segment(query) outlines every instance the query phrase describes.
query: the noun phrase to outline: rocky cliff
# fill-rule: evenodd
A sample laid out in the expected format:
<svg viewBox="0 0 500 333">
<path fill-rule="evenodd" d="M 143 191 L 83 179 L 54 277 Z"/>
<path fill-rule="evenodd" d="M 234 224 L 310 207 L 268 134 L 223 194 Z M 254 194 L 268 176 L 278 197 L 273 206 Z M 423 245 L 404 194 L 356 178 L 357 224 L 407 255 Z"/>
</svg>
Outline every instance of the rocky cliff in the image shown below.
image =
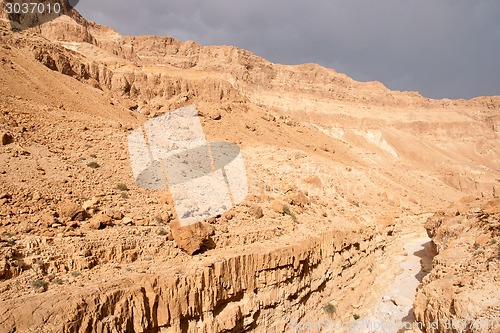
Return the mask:
<svg viewBox="0 0 500 333">
<path fill-rule="evenodd" d="M 334 305 L 338 316 L 348 320 L 368 296 L 364 291 L 373 283 L 374 277 L 368 270 L 382 260 L 386 237 L 371 230 L 362 230 L 354 225 L 352 229 L 346 226 L 344 230 L 332 230 L 304 240 L 280 238 L 247 248 L 244 255 L 237 250 L 221 252 L 216 251 L 191 262 L 189 266 L 182 265 L 164 266 L 152 258 L 148 264 L 142 264 L 144 273 L 132 272 L 118 273 L 119 267 L 113 269 L 115 278 L 101 271 L 102 284 L 96 285 L 83 282 L 80 286 L 55 288 L 39 295 L 28 295 L 14 300 L 2 302 L 1 322 L 4 330 L 10 331 L 67 332 L 151 332 L 160 330 L 167 332 L 216 332 L 233 331 L 280 332 L 289 329 L 292 321 L 319 317 L 330 318 L 322 309 L 330 300 Z M 117 256 L 108 259 L 117 261 Z M 39 304 L 52 304 L 45 307 Z"/>
<path fill-rule="evenodd" d="M 500 246 L 498 242 L 500 234 L 500 200 L 496 199 L 491 201 L 477 200 L 457 204 L 446 212 L 442 212 L 429 219 L 426 225 L 429 234 L 437 246 L 438 254 L 434 259 L 432 272 L 424 278 L 422 287 L 418 293 L 415 304 L 415 311 L 418 319 L 425 323 L 437 323 L 433 326 L 428 324 L 425 332 L 500 332 L 500 304 L 498 300 L 498 290 L 500 283 L 500 275 L 498 270 L 500 259 Z"/>
</svg>

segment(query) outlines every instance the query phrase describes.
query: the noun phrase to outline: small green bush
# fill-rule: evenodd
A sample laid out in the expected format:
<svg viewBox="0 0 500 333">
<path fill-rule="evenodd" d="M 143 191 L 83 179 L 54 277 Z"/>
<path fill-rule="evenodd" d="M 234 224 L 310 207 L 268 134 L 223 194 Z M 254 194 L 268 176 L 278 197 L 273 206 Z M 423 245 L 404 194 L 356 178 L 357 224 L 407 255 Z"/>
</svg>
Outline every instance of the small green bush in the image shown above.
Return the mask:
<svg viewBox="0 0 500 333">
<path fill-rule="evenodd" d="M 61 279 L 59 278 L 57 278 L 53 280 L 53 283 L 60 285 L 61 285 L 65 282 Z"/>
<path fill-rule="evenodd" d="M 330 303 L 327 303 L 323 308 L 324 311 L 331 317 L 335 314 L 336 310 L 334 305 Z"/>
<path fill-rule="evenodd" d="M 122 183 L 118 183 L 115 187 L 117 190 L 124 191 L 128 191 L 129 189 L 126 184 Z"/>
<path fill-rule="evenodd" d="M 155 222 L 159 225 L 164 224 L 164 220 L 162 216 L 159 214 L 154 217 Z"/>
<path fill-rule="evenodd" d="M 353 316 L 354 320 L 359 320 L 361 317 L 359 315 L 355 314 Z"/>
<path fill-rule="evenodd" d="M 41 289 L 46 290 L 48 286 L 48 283 L 45 281 L 41 279 L 38 279 L 31 282 L 31 286 L 36 290 Z"/>
<path fill-rule="evenodd" d="M 291 210 L 288 206 L 284 205 L 283 207 L 283 211 L 285 214 L 290 216 L 294 222 L 297 222 L 297 218 L 296 216 Z"/>
<path fill-rule="evenodd" d="M 87 166 L 94 169 L 98 168 L 101 166 L 98 163 L 93 161 L 93 162 L 88 163 Z"/>
</svg>

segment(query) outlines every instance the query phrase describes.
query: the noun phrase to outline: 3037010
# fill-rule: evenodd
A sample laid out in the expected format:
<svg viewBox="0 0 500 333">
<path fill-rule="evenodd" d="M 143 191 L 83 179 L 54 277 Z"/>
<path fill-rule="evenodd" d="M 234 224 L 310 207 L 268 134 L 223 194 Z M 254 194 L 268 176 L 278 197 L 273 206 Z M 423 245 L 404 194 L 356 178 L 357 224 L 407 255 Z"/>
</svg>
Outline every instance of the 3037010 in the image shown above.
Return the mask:
<svg viewBox="0 0 500 333">
<path fill-rule="evenodd" d="M 5 2 L 6 10 L 7 14 L 33 14 L 37 15 L 50 14 L 61 14 L 62 9 L 60 2 L 47 2 Z"/>
</svg>

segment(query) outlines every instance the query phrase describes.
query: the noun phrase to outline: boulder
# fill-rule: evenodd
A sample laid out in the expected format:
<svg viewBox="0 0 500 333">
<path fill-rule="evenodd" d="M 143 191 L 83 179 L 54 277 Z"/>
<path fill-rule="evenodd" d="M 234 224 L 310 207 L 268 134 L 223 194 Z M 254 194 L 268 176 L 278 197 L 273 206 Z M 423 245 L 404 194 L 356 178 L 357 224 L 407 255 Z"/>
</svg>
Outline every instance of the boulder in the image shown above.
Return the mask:
<svg viewBox="0 0 500 333">
<path fill-rule="evenodd" d="M 261 207 L 256 205 L 253 205 L 249 207 L 248 213 L 253 217 L 257 219 L 259 219 L 263 217 L 264 216 L 263 211 Z"/>
<path fill-rule="evenodd" d="M 131 111 L 139 110 L 138 109 L 139 107 L 137 103 L 130 99 L 124 99 L 122 103 L 123 106 L 127 109 Z"/>
<path fill-rule="evenodd" d="M 121 211 L 113 209 L 107 209 L 102 212 L 109 217 L 114 220 L 121 220 L 124 218 L 124 214 Z"/>
<path fill-rule="evenodd" d="M 235 216 L 234 212 L 233 211 L 229 211 L 227 212 L 226 212 L 222 215 L 223 219 L 227 221 L 232 220 Z"/>
<path fill-rule="evenodd" d="M 172 235 L 179 248 L 186 252 L 187 254 L 192 255 L 196 252 L 209 247 L 213 241 L 210 236 L 214 235 L 214 229 L 210 224 L 205 222 L 201 222 L 181 227 L 179 222 L 180 221 L 176 220 L 172 222 L 171 221 L 170 226 Z"/>
<path fill-rule="evenodd" d="M 280 214 L 284 214 L 284 203 L 282 201 L 278 200 L 274 200 L 272 203 L 272 209 L 276 212 Z"/>
<path fill-rule="evenodd" d="M 112 225 L 112 217 L 109 215 L 103 212 L 101 212 L 93 217 L 93 220 L 99 221 L 101 224 L 101 225 L 105 226 Z"/>
<path fill-rule="evenodd" d="M 122 219 L 121 224 L 126 225 L 133 225 L 134 223 L 132 218 L 128 216 L 126 216 Z"/>
<path fill-rule="evenodd" d="M 82 206 L 83 208 L 83 209 L 87 210 L 94 209 L 94 210 L 98 208 L 99 200 L 97 197 L 93 197 L 92 199 L 88 200 L 85 201 Z"/>
<path fill-rule="evenodd" d="M 305 178 L 303 180 L 305 183 L 317 188 L 322 188 L 323 186 L 321 179 L 316 175 L 314 176 L 309 176 Z"/>
<path fill-rule="evenodd" d="M 71 221 L 82 221 L 88 218 L 89 217 L 87 212 L 79 205 L 69 200 L 64 202 L 60 205 L 60 214 L 63 219 Z"/>
<path fill-rule="evenodd" d="M 8 133 L 4 133 L 1 135 L 2 145 L 6 145 L 10 144 L 14 142 L 14 136 Z"/>
<path fill-rule="evenodd" d="M 104 225 L 102 223 L 99 219 L 94 218 L 89 222 L 88 227 L 91 229 L 98 230 L 104 228 Z"/>
<path fill-rule="evenodd" d="M 210 118 L 213 120 L 221 120 L 222 116 L 220 112 L 216 111 L 214 113 L 213 111 L 210 115 Z"/>
<path fill-rule="evenodd" d="M 298 191 L 289 197 L 289 203 L 292 205 L 300 207 L 304 207 L 309 204 L 309 200 L 307 196 L 301 191 Z"/>
<path fill-rule="evenodd" d="M 53 215 L 52 215 L 48 213 L 43 213 L 39 220 L 39 221 L 40 226 L 47 228 L 48 228 L 58 221 L 56 219 Z"/>
</svg>

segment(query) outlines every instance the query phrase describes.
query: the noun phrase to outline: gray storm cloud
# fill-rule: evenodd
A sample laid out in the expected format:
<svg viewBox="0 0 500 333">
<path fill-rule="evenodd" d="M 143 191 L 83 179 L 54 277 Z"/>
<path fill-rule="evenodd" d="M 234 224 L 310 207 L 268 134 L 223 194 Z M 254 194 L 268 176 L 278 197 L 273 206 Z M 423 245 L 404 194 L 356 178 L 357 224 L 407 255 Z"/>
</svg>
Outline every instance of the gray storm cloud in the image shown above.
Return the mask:
<svg viewBox="0 0 500 333">
<path fill-rule="evenodd" d="M 195 0 L 173 1 L 148 0 L 135 2 L 86 0 L 79 3 L 77 8 L 86 18 L 111 27 L 125 35 L 168 35 L 181 40 L 192 40 L 207 45 L 235 45 L 249 50 L 274 62 L 289 64 L 315 62 L 347 74 L 360 81 L 378 80 L 392 89 L 418 91 L 425 96 L 435 98 L 469 98 L 486 95 L 500 95 L 500 0 L 318 0 L 309 2 L 293 0 L 241 0 L 237 1 L 221 0 Z"/>
</svg>

